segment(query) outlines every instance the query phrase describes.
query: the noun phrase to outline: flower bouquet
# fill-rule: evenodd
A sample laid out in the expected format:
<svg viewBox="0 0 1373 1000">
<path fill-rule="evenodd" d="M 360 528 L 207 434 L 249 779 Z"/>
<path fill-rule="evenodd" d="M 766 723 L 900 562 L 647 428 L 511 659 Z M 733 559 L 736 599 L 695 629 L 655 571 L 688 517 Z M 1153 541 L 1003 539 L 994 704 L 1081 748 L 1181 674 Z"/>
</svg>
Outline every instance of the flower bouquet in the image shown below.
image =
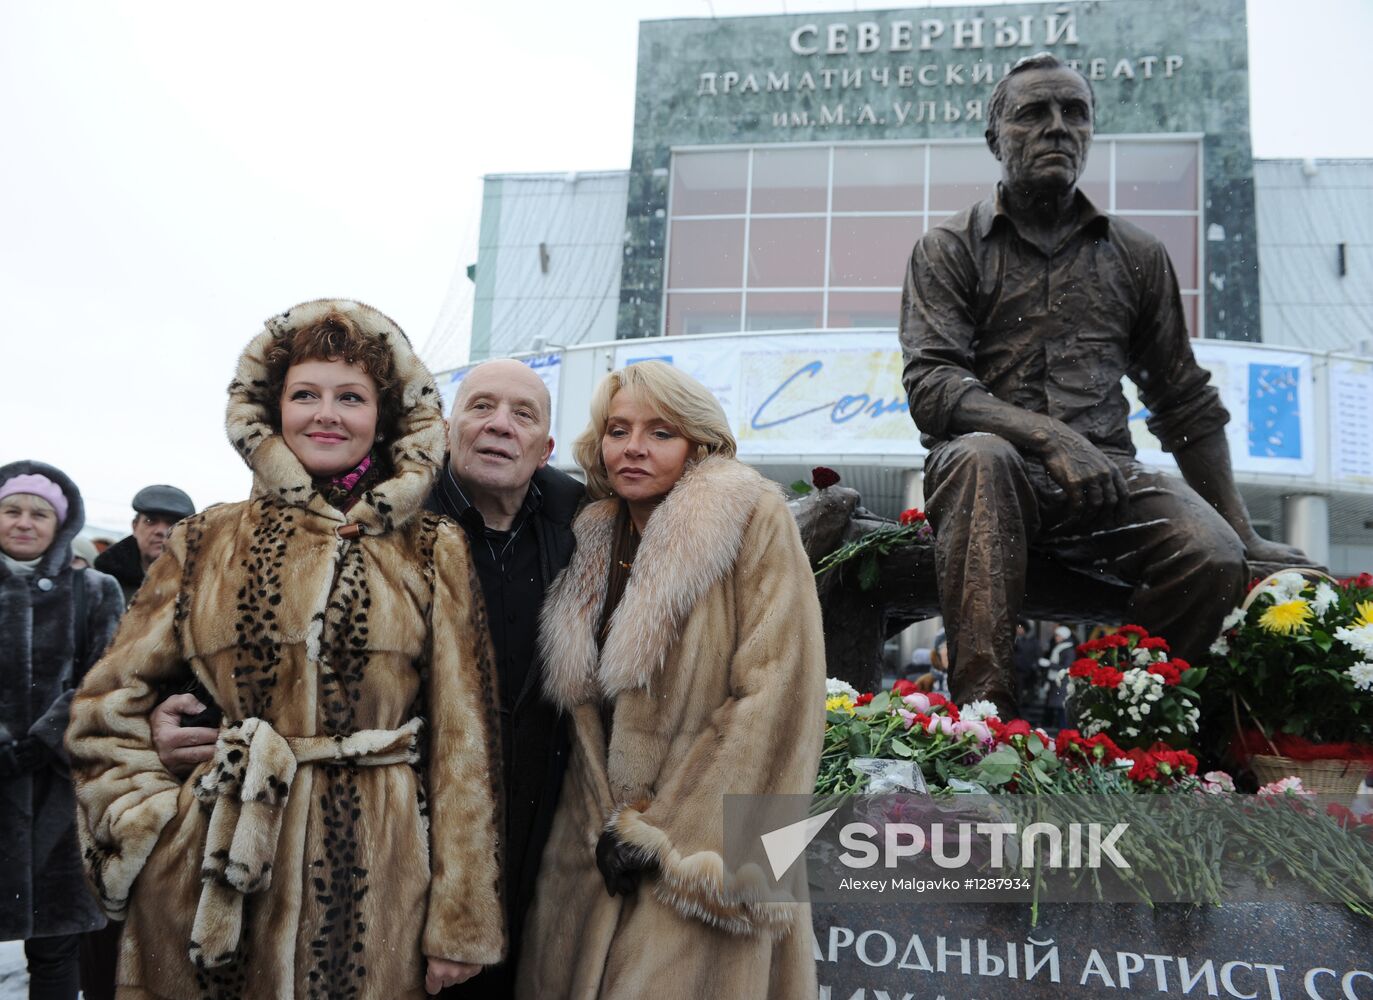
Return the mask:
<svg viewBox="0 0 1373 1000">
<path fill-rule="evenodd" d="M 916 507 L 901 512 L 896 524 L 885 524 L 831 552 L 818 562 L 815 573 L 817 577 L 851 560 L 858 560 L 858 582 L 861 590 L 869 590 L 876 585 L 879 575 L 878 558 L 906 545 L 914 543 L 930 543 L 933 538 L 933 530 L 925 513 Z"/>
<path fill-rule="evenodd" d="M 1079 645 L 1079 657 L 1068 670 L 1068 693 L 1083 732 L 1088 737 L 1107 732 L 1133 746 L 1150 746 L 1159 743 L 1181 748 L 1189 745 L 1198 728 L 1199 710 L 1197 688 L 1206 675 L 1205 668 L 1195 668 L 1182 659 L 1170 658 L 1170 647 L 1163 638 L 1152 636 L 1140 625 L 1126 624 L 1112 634 Z"/>
<path fill-rule="evenodd" d="M 1287 774 L 1303 774 L 1307 786 L 1330 792 L 1353 791 L 1373 765 L 1373 577 L 1366 574 L 1336 582 L 1315 573 L 1288 571 L 1269 576 L 1254 587 L 1244 603 L 1223 620 L 1222 633 L 1211 647 L 1209 664 L 1225 704 L 1210 704 L 1211 718 L 1233 717 L 1241 754 L 1247 755 L 1260 781 Z"/>
<path fill-rule="evenodd" d="M 842 681 L 829 681 L 824 746 L 816 791 L 820 809 L 832 807 L 838 797 L 879 795 L 871 800 L 889 821 L 903 804 L 883 799 L 871 779 L 871 758 L 908 763 L 919 769 L 933 799 L 956 804 L 963 794 L 994 795 L 1001 821 L 1017 821 L 1021 830 L 1044 814 L 1059 824 L 1129 821 L 1132 871 L 1115 873 L 1141 902 L 1152 903 L 1156 886 L 1173 898 L 1218 904 L 1231 897 L 1233 885 L 1273 886 L 1285 878 L 1373 919 L 1373 822 L 1343 805 L 1312 800 L 1299 778 L 1287 777 L 1263 787 L 1259 796 L 1238 794 L 1231 776 L 1218 770 L 1200 775 L 1196 756 L 1159 740 L 1147 748 L 1122 749 L 1106 727 L 1092 734 L 1066 728 L 1053 739 L 1023 720 L 1000 721 L 991 703 L 956 704 L 902 680 L 882 693 L 860 693 Z M 1147 636 L 1142 629 L 1085 650 L 1095 669 L 1125 673 L 1168 664 L 1166 644 L 1151 643 L 1136 657 Z M 1036 925 L 1041 890 L 1062 875 L 1036 855 L 1020 863 L 1032 870 L 1031 926 Z M 1171 690 L 1197 678 L 1195 672 L 1183 665 Z M 1099 895 L 1103 883 L 1090 876 Z"/>
</svg>

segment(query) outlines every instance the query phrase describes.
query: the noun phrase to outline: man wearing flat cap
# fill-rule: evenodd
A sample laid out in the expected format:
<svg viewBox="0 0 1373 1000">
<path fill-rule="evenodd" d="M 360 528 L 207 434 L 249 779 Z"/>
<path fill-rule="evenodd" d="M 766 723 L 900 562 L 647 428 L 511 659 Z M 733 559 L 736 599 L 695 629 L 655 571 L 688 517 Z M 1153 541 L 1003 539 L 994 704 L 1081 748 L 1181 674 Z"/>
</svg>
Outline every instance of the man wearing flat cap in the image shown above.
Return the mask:
<svg viewBox="0 0 1373 1000">
<path fill-rule="evenodd" d="M 169 485 L 151 485 L 140 490 L 131 502 L 135 513 L 132 524 L 132 534 L 106 549 L 95 561 L 95 568 L 116 578 L 125 596 L 126 604 L 131 602 L 143 580 L 147 570 L 162 552 L 172 527 L 180 520 L 196 512 L 190 497 L 180 489 Z"/>
</svg>

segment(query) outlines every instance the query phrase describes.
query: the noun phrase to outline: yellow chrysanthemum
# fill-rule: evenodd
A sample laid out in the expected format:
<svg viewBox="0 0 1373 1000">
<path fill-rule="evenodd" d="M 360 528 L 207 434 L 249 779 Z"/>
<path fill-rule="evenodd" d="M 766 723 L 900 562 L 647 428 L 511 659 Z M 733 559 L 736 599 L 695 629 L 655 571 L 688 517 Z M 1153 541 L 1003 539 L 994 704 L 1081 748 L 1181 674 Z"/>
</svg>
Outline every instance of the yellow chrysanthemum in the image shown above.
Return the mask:
<svg viewBox="0 0 1373 1000">
<path fill-rule="evenodd" d="M 1373 625 L 1373 600 L 1356 603 L 1356 609 L 1358 616 L 1354 624 L 1358 626 Z"/>
<path fill-rule="evenodd" d="M 830 696 L 826 701 L 825 705 L 826 711 L 843 711 L 849 714 L 854 714 L 855 706 L 855 702 L 843 694 Z"/>
<path fill-rule="evenodd" d="M 1291 635 L 1306 631 L 1313 616 L 1312 609 L 1306 600 L 1298 598 L 1274 605 L 1263 612 L 1258 621 L 1259 626 L 1272 633 Z"/>
</svg>

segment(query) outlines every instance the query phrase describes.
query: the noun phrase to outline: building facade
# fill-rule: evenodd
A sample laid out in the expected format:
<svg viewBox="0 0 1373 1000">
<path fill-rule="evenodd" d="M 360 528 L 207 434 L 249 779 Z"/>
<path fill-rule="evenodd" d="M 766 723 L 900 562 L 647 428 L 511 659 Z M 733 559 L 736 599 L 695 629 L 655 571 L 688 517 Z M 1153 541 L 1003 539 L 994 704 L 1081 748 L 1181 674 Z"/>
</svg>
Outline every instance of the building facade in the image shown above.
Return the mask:
<svg viewBox="0 0 1373 1000">
<path fill-rule="evenodd" d="M 1245 0 L 1087 0 L 1065 3 L 644 22 L 641 26 L 632 159 L 624 173 L 490 176 L 485 189 L 471 357 L 533 352 L 558 401 L 556 435 L 568 442 L 580 430 L 591 385 L 610 368 L 648 357 L 669 360 L 699 376 L 725 403 L 745 459 L 785 483 L 819 463 L 838 467 L 871 508 L 891 514 L 920 500 L 921 451 L 905 405 L 896 337 L 902 277 L 911 248 L 922 232 L 992 192 L 1000 170 L 982 139 L 992 86 L 1019 57 L 1048 50 L 1082 71 L 1095 91 L 1096 136 L 1081 187 L 1098 206 L 1156 233 L 1174 263 L 1198 357 L 1211 371 L 1233 416 L 1228 435 L 1239 482 L 1261 531 L 1298 542 L 1339 572 L 1373 567 L 1373 356 L 1373 162 L 1254 161 L 1250 152 Z M 1131 422 L 1142 459 L 1167 469 L 1172 463 L 1148 434 L 1138 405 Z"/>
</svg>

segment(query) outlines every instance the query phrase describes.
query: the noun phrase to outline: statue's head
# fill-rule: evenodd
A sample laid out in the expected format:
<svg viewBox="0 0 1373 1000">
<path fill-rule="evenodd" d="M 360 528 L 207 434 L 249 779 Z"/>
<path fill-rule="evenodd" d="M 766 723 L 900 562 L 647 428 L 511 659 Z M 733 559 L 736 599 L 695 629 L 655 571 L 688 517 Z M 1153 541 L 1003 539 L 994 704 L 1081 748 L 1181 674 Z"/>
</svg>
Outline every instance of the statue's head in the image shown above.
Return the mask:
<svg viewBox="0 0 1373 1000">
<path fill-rule="evenodd" d="M 1054 193 L 1073 189 L 1084 170 L 1094 127 L 1094 95 L 1088 79 L 1050 53 L 1045 52 L 1022 58 L 994 88 L 988 107 L 988 124 L 985 135 L 989 149 L 1002 166 L 1002 181 L 1009 187 L 1017 191 Z"/>
</svg>

